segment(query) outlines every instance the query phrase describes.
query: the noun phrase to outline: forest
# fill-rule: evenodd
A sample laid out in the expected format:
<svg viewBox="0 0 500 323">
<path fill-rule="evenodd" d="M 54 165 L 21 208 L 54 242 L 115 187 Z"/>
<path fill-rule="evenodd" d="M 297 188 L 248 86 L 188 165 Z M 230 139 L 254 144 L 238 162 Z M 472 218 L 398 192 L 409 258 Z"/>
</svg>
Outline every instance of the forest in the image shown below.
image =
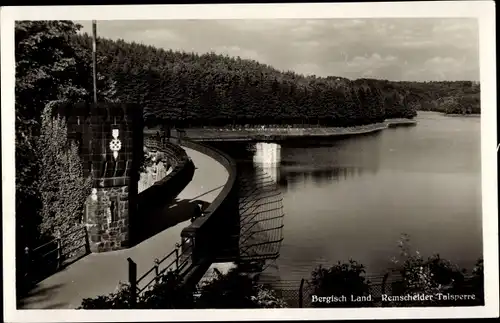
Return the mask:
<svg viewBox="0 0 500 323">
<path fill-rule="evenodd" d="M 450 114 L 480 114 L 480 84 L 470 81 L 457 81 L 453 82 L 395 82 L 396 86 L 406 90 L 408 94 L 408 103 L 413 106 L 418 110 L 427 111 L 435 111 Z"/>
<path fill-rule="evenodd" d="M 97 38 L 98 72 L 114 81 L 118 101 L 131 101 L 141 104 L 144 108 L 146 121 L 148 125 L 168 122 L 180 127 L 207 126 L 221 126 L 235 124 L 275 124 L 277 119 L 283 124 L 314 124 L 328 126 L 349 126 L 373 123 L 390 118 L 413 118 L 418 110 L 427 110 L 458 114 L 479 113 L 479 85 L 469 81 L 445 82 L 393 82 L 385 80 L 365 79 L 350 80 L 333 76 L 328 77 L 304 76 L 291 71 L 281 71 L 255 61 L 210 53 L 202 54 L 172 51 L 136 43 Z M 88 53 L 91 49 L 92 41 L 88 34 L 78 34 L 71 39 L 75 45 Z"/>
<path fill-rule="evenodd" d="M 352 81 L 338 77 L 327 77 L 303 76 L 291 71 L 279 71 L 269 66 L 254 61 L 211 53 L 201 54 L 171 51 L 135 43 L 98 38 L 97 42 L 98 70 L 105 78 L 113 79 L 118 101 L 133 101 L 144 107 L 147 125 L 169 122 L 179 127 L 220 126 L 235 124 L 276 124 L 278 119 L 282 124 L 312 124 L 328 126 L 350 126 L 376 123 L 388 118 L 412 118 L 416 115 L 415 106 L 409 104 L 406 91 L 390 82 L 380 82 L 372 80 L 360 80 Z M 73 36 L 74 46 L 89 52 L 92 45 L 91 37 L 86 34 Z"/>
</svg>

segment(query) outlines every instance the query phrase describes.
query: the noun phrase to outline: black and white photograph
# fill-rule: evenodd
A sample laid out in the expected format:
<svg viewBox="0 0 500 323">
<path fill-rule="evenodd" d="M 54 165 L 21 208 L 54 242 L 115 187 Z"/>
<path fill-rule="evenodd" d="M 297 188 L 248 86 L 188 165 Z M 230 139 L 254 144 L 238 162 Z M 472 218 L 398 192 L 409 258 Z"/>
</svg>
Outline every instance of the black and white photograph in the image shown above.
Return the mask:
<svg viewBox="0 0 500 323">
<path fill-rule="evenodd" d="M 5 320 L 11 322 L 203 320 L 453 317 L 498 317 L 498 208 L 494 2 L 486 1 L 459 1 L 455 2 L 426 2 L 322 4 L 5 7 L 1 10 L 3 240 Z"/>
</svg>

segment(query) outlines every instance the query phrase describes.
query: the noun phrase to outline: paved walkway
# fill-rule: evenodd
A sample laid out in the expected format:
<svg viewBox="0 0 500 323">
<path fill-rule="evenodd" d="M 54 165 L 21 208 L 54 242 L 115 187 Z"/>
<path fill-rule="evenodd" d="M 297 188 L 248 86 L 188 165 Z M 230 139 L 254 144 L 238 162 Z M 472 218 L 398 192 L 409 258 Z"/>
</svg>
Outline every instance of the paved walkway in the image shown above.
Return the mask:
<svg viewBox="0 0 500 323">
<path fill-rule="evenodd" d="M 110 293 L 114 291 L 120 281 L 126 282 L 128 278 L 128 264 L 126 258 L 131 257 L 137 264 L 138 277 L 152 267 L 155 258 L 161 258 L 173 250 L 175 243 L 180 242 L 180 234 L 182 229 L 191 223 L 187 220 L 165 230 L 130 249 L 97 254 L 91 254 L 41 282 L 24 300 L 20 309 L 74 309 L 81 304 L 82 299 Z M 228 173 L 224 167 L 211 157 L 188 148 L 183 147 L 192 160 L 196 167 L 193 179 L 183 191 L 178 196 L 179 201 L 186 200 L 200 200 L 210 203 L 217 197 L 228 178 Z M 165 213 L 170 215 L 167 209 L 173 206 L 165 208 Z"/>
</svg>

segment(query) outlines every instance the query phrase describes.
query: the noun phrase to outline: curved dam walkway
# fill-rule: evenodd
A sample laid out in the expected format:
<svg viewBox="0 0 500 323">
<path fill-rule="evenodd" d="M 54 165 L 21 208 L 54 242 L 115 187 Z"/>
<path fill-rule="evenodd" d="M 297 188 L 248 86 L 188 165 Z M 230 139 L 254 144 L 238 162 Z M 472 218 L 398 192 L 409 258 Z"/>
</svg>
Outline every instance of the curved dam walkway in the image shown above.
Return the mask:
<svg viewBox="0 0 500 323">
<path fill-rule="evenodd" d="M 185 212 L 180 208 L 176 208 L 176 204 L 197 200 L 211 203 L 218 195 L 230 176 L 225 167 L 212 158 L 199 152 L 181 145 L 196 167 L 193 179 L 177 197 L 177 202 L 166 206 L 164 210 L 164 216 L 186 219 L 129 249 L 102 253 L 94 253 L 87 256 L 41 282 L 22 300 L 19 309 L 76 309 L 84 298 L 91 298 L 101 295 L 105 295 L 115 291 L 120 281 L 128 282 L 128 264 L 126 258 L 131 257 L 137 264 L 137 273 L 140 275 L 150 269 L 154 264 L 154 258 L 161 258 L 172 251 L 176 243 L 180 242 L 182 229 L 190 224 L 190 216 L 175 214 L 179 212 Z"/>
</svg>

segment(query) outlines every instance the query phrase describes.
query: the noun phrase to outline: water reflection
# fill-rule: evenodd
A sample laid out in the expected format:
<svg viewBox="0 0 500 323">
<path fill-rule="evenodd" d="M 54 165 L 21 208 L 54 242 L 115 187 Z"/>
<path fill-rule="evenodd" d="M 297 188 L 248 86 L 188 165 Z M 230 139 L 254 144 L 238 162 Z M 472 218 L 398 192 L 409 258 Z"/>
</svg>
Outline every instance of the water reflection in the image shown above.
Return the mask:
<svg viewBox="0 0 500 323">
<path fill-rule="evenodd" d="M 364 264 L 368 274 L 378 274 L 390 265 L 389 258 L 398 255 L 397 242 L 401 233 L 409 233 L 413 246 L 426 256 L 436 252 L 465 268 L 470 268 L 482 252 L 481 170 L 480 149 L 480 119 L 447 117 L 434 113 L 420 113 L 417 127 L 388 129 L 376 134 L 318 142 L 242 143 L 216 143 L 216 147 L 230 154 L 238 163 L 239 170 L 252 173 L 261 168 L 279 183 L 283 198 L 286 225 L 283 229 L 284 240 L 280 248 L 280 256 L 277 260 L 276 276 L 284 280 L 299 280 L 308 277 L 312 269 L 319 264 L 329 265 L 352 258 Z"/>
<path fill-rule="evenodd" d="M 274 179 L 284 190 L 295 189 L 305 182 L 311 181 L 319 187 L 338 181 L 346 180 L 355 176 L 360 176 L 365 173 L 374 175 L 378 172 L 380 160 L 380 139 L 378 134 L 349 138 L 326 140 L 313 144 L 309 142 L 284 142 L 280 144 L 259 142 L 246 148 L 253 154 L 252 160 L 255 167 L 260 167 Z M 357 147 L 353 151 L 352 146 L 355 139 Z"/>
<path fill-rule="evenodd" d="M 261 167 L 263 171 L 270 175 L 274 182 L 279 182 L 280 174 L 278 170 L 280 165 L 281 157 L 281 145 L 274 143 L 260 143 L 256 143 L 254 148 L 253 163 Z"/>
<path fill-rule="evenodd" d="M 255 261 L 262 261 L 278 259 L 280 250 L 283 239 L 284 216 L 283 207 L 283 197 L 277 186 L 275 179 L 262 169 L 257 169 L 253 172 L 245 172 L 239 174 L 240 236 L 239 250 L 240 260 Z"/>
</svg>

